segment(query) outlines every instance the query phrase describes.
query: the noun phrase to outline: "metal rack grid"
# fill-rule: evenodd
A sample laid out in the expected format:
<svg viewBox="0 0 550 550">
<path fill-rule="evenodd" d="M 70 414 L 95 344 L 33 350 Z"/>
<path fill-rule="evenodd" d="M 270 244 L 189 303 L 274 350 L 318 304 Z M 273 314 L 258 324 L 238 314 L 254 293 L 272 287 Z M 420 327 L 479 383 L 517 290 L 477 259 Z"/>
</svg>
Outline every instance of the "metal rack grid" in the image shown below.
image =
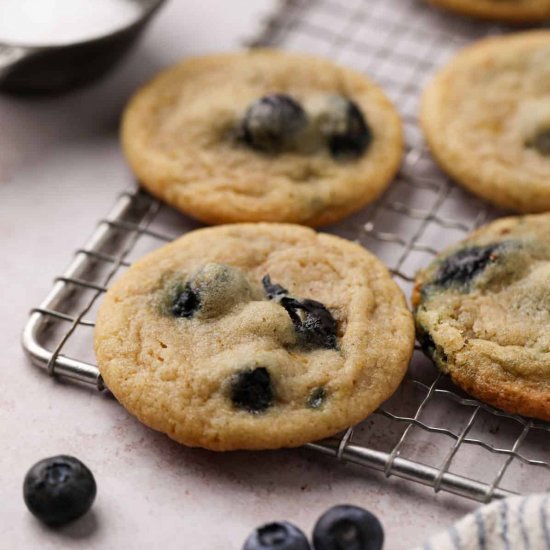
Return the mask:
<svg viewBox="0 0 550 550">
<path fill-rule="evenodd" d="M 266 23 L 261 36 L 250 41 L 249 46 L 275 46 L 321 54 L 366 72 L 383 86 L 402 112 L 407 140 L 406 157 L 398 177 L 378 202 L 328 230 L 359 242 L 379 256 L 389 266 L 397 281 L 409 297 L 416 270 L 425 265 L 438 251 L 499 213 L 455 187 L 436 169 L 423 142 L 416 120 L 418 97 L 429 76 L 460 47 L 474 39 L 504 30 L 496 26 L 473 22 L 433 10 L 417 0 L 286 0 Z M 397 476 L 431 486 L 436 492 L 445 491 L 482 501 L 550 487 L 550 425 L 501 412 L 464 395 L 416 349 L 405 381 L 394 396 L 366 421 L 331 440 L 310 444 L 310 448 L 344 461 L 382 471 L 386 477 Z M 75 379 L 105 389 L 94 361 L 91 341 L 98 299 L 134 259 L 198 225 L 139 190 L 122 193 L 109 215 L 102 219 L 89 241 L 80 249 L 41 305 L 33 310 L 23 333 L 23 347 L 35 365 L 46 368 L 49 374 Z"/>
</svg>

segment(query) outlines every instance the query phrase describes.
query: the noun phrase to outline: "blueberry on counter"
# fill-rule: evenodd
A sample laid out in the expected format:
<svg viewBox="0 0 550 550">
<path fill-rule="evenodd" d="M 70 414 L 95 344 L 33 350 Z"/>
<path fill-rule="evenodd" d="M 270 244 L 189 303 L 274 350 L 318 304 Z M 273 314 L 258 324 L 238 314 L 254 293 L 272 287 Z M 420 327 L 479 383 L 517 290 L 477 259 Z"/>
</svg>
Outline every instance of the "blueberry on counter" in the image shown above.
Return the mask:
<svg viewBox="0 0 550 550">
<path fill-rule="evenodd" d="M 51 525 L 61 525 L 76 519 L 86 513 L 90 508 L 96 496 L 96 483 L 91 471 L 79 460 L 71 456 L 61 455 L 40 460 L 28 472 L 24 480 L 23 491 L 25 503 L 32 514 L 45 523 Z"/>
<path fill-rule="evenodd" d="M 266 368 L 262 367 L 244 370 L 236 374 L 232 382 L 231 389 L 231 398 L 234 405 L 238 408 L 243 409 L 251 413 L 259 413 L 264 411 L 272 405 L 273 397 L 273 389 L 269 372 Z"/>
<path fill-rule="evenodd" d="M 267 152 L 278 152 L 286 148 L 294 137 L 307 126 L 307 115 L 301 104 L 287 94 L 271 94 L 254 101 L 248 108 L 241 123 L 241 132 L 243 141 L 252 148 Z"/>
<path fill-rule="evenodd" d="M 359 507 L 350 505 L 340 505 L 331 508 L 320 517 L 313 530 L 313 545 L 315 550 L 382 550 L 384 539 L 383 529 L 379 520 L 371 513 Z"/>
<path fill-rule="evenodd" d="M 279 522 L 264 525 L 256 529 L 248 538 L 243 546 L 243 550 L 311 550 L 310 545 L 304 533 L 294 525 L 288 522 Z"/>
</svg>

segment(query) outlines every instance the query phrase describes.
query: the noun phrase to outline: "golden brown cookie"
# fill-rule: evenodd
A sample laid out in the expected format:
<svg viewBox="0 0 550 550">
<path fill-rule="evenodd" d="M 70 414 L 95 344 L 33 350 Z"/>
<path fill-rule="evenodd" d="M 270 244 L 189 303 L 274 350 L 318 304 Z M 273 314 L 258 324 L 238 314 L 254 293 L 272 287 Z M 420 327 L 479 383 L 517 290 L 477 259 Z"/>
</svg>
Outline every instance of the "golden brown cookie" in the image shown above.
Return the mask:
<svg viewBox="0 0 550 550">
<path fill-rule="evenodd" d="M 499 206 L 524 212 L 541 212 L 550 210 L 550 29 L 497 37 L 484 40 L 464 50 L 437 75 L 424 94 L 422 105 L 421 120 L 429 146 L 442 168 L 467 189 Z"/>
<path fill-rule="evenodd" d="M 122 127 L 122 143 L 128 161 L 143 186 L 153 194 L 188 214 L 208 223 L 255 221 L 292 222 L 315 226 L 331 223 L 359 209 L 379 196 L 393 178 L 400 165 L 403 149 L 401 123 L 396 111 L 379 87 L 358 73 L 320 58 L 269 50 L 256 50 L 189 59 L 161 74 L 136 94 L 126 109 Z"/>
<path fill-rule="evenodd" d="M 484 19 L 497 20 L 509 22 L 532 22 L 550 19 L 550 0 L 428 0 L 429 3 L 467 15 Z"/>
<path fill-rule="evenodd" d="M 418 336 L 425 351 L 443 371 L 449 374 L 455 383 L 479 399 L 506 411 L 550 421 L 550 214 L 500 219 L 474 232 L 469 238 L 445 251 L 425 270 L 419 273 L 413 298 Z"/>
<path fill-rule="evenodd" d="M 239 224 L 196 230 L 138 261 L 110 288 L 99 311 L 95 335 L 95 349 L 101 374 L 108 388 L 127 409 L 147 425 L 184 444 L 218 450 L 290 447 L 329 436 L 365 418 L 396 390 L 407 368 L 414 342 L 414 325 L 402 294 L 380 261 L 357 244 L 300 226 L 279 224 Z"/>
</svg>

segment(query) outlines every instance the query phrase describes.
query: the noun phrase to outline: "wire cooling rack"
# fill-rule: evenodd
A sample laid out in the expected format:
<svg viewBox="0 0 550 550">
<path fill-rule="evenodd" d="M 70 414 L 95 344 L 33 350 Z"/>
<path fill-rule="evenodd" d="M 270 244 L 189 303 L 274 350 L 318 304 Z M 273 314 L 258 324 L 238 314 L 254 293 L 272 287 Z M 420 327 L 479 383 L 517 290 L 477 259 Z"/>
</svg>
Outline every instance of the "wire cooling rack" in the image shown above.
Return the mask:
<svg viewBox="0 0 550 550">
<path fill-rule="evenodd" d="M 448 181 L 434 165 L 420 135 L 416 117 L 420 92 L 436 68 L 444 63 L 457 49 L 473 40 L 505 29 L 451 16 L 430 8 L 418 0 L 286 0 L 265 24 L 264 31 L 247 45 L 254 46 L 274 46 L 320 54 L 365 72 L 381 84 L 400 109 L 405 125 L 407 148 L 403 167 L 390 188 L 378 202 L 328 230 L 358 242 L 379 256 L 388 265 L 406 295 L 410 296 L 415 271 L 427 264 L 440 249 L 460 239 L 477 226 L 499 214 Z M 480 501 L 550 488 L 550 425 L 500 412 L 463 394 L 416 349 L 405 381 L 393 397 L 366 421 L 331 440 L 310 444 L 309 447 L 343 461 L 383 471 L 386 476 L 397 476 Z M 23 345 L 34 364 L 46 368 L 50 374 L 82 381 L 105 389 L 93 358 L 92 337 L 96 308 L 100 297 L 133 260 L 199 225 L 157 201 L 142 191 L 134 190 L 121 195 L 109 215 L 101 221 L 89 241 L 76 254 L 68 269 L 59 277 L 43 303 L 33 311 L 23 333 Z"/>
</svg>

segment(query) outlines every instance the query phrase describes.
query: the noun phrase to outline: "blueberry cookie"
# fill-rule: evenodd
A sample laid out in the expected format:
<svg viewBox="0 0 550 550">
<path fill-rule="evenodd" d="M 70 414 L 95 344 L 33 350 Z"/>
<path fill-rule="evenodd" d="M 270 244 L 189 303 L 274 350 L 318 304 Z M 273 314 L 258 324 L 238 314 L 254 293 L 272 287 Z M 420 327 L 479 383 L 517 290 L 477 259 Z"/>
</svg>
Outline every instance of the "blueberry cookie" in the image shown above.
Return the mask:
<svg viewBox="0 0 550 550">
<path fill-rule="evenodd" d="M 290 447 L 329 436 L 365 418 L 395 391 L 405 373 L 413 348 L 414 324 L 402 294 L 381 262 L 357 244 L 301 226 L 278 224 L 236 224 L 194 231 L 138 261 L 118 280 L 106 296 L 98 315 L 95 337 L 95 348 L 100 371 L 107 386 L 128 410 L 146 424 L 183 444 L 221 450 Z"/>
<path fill-rule="evenodd" d="M 421 119 L 429 146 L 442 168 L 467 189 L 499 206 L 524 212 L 541 212 L 550 210 L 550 29 L 486 39 L 466 49 L 438 74 L 424 94 Z"/>
<path fill-rule="evenodd" d="M 425 270 L 418 274 L 413 300 L 418 336 L 425 351 L 444 372 L 448 373 L 456 384 L 479 399 L 506 411 L 550 421 L 550 213 L 500 219 L 476 231 L 464 241 L 444 252 Z"/>
<path fill-rule="evenodd" d="M 539 21 L 550 19 L 550 0 L 427 0 L 432 4 L 458 12 L 467 15 L 487 19 L 504 21 L 509 22 L 529 22 Z"/>
<path fill-rule="evenodd" d="M 357 210 L 377 197 L 391 181 L 399 167 L 403 149 L 401 123 L 395 109 L 379 88 L 360 74 L 319 58 L 268 50 L 216 55 L 190 59 L 162 73 L 135 96 L 126 109 L 122 127 L 122 143 L 127 159 L 142 185 L 155 195 L 190 215 L 208 223 L 257 222 L 291 222 L 314 226 L 331 223 Z"/>
</svg>

